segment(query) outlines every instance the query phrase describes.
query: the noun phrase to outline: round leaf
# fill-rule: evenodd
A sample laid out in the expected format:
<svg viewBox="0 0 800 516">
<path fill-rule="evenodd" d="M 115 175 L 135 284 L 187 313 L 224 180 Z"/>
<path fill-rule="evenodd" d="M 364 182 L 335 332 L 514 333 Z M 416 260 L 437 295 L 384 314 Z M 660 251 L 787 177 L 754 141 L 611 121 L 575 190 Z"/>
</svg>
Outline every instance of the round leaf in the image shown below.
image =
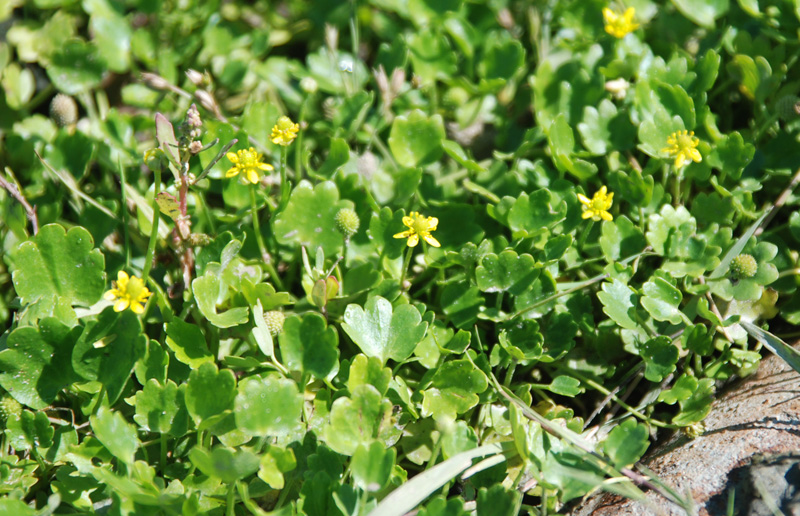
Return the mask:
<svg viewBox="0 0 800 516">
<path fill-rule="evenodd" d="M 426 116 L 421 110 L 414 110 L 409 116 L 397 116 L 393 122 L 388 141 L 392 153 L 399 164 L 405 167 L 413 167 L 426 165 L 437 161 L 443 153 L 442 142 L 445 138 L 445 130 L 441 115 Z"/>
<path fill-rule="evenodd" d="M 245 380 L 240 383 L 234 404 L 234 411 L 237 427 L 242 430 L 253 435 L 283 435 L 294 429 L 299 424 L 303 401 L 303 396 L 298 390 L 296 383 L 287 379 L 270 377 L 264 378 L 253 377 Z"/>
</svg>

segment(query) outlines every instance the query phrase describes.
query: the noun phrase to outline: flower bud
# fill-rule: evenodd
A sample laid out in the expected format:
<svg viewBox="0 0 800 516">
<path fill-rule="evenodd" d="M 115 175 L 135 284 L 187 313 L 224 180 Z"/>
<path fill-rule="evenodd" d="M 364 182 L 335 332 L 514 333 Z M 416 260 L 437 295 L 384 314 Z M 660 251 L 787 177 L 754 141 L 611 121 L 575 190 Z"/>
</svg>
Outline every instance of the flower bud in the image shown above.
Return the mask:
<svg viewBox="0 0 800 516">
<path fill-rule="evenodd" d="M 753 256 L 748 254 L 741 254 L 731 260 L 730 267 L 731 276 L 738 280 L 752 278 L 756 274 L 758 267 L 757 262 Z"/>
<path fill-rule="evenodd" d="M 66 94 L 58 93 L 52 100 L 50 106 L 50 115 L 58 127 L 65 127 L 76 123 L 78 118 L 78 108 L 74 99 Z"/>
<path fill-rule="evenodd" d="M 355 211 L 349 208 L 343 208 L 338 211 L 335 216 L 335 226 L 338 231 L 343 234 L 346 239 L 351 238 L 358 230 L 360 225 L 360 221 Z"/>
</svg>

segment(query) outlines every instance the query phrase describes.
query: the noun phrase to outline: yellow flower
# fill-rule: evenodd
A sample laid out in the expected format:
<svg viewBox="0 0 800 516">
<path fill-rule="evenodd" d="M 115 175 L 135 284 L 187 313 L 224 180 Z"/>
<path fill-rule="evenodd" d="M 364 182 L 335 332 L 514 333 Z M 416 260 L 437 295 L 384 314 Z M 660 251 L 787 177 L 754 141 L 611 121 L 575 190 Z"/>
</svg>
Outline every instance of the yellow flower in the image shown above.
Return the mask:
<svg viewBox="0 0 800 516">
<path fill-rule="evenodd" d="M 290 145 L 297 136 L 299 129 L 299 124 L 295 123 L 287 116 L 282 116 L 272 129 L 270 138 L 273 143 L 278 145 L 285 146 Z"/>
<path fill-rule="evenodd" d="M 628 33 L 632 32 L 638 28 L 639 24 L 634 21 L 635 9 L 631 6 L 621 15 L 607 7 L 603 9 L 603 14 L 605 27 L 605 31 L 609 34 L 617 38 L 624 38 Z"/>
<path fill-rule="evenodd" d="M 259 183 L 260 177 L 260 171 L 272 171 L 273 167 L 260 161 L 262 157 L 252 146 L 246 150 L 240 150 L 236 153 L 228 152 L 226 157 L 233 165 L 226 173 L 225 177 L 230 178 L 242 173 L 242 177 L 244 184 L 248 181 L 253 184 Z"/>
<path fill-rule="evenodd" d="M 134 313 L 139 314 L 143 313 L 144 309 L 143 304 L 147 302 L 148 297 L 152 294 L 141 279 L 135 276 L 129 277 L 127 273 L 123 271 L 118 271 L 117 282 L 113 282 L 112 289 L 108 291 L 104 294 L 104 298 L 109 301 L 114 301 L 114 310 L 119 313 L 129 307 Z"/>
<path fill-rule="evenodd" d="M 700 153 L 696 148 L 699 143 L 699 139 L 694 136 L 694 131 L 690 132 L 686 130 L 673 132 L 667 140 L 668 146 L 662 149 L 661 152 L 666 152 L 671 156 L 675 156 L 675 160 L 674 164 L 677 169 L 689 164 L 692 161 L 700 163 L 702 161 L 702 157 Z"/>
<path fill-rule="evenodd" d="M 421 236 L 429 245 L 436 247 L 440 247 L 440 243 L 429 233 L 437 229 L 438 222 L 438 218 L 434 217 L 426 217 L 417 212 L 411 212 L 409 216 L 404 216 L 402 220 L 404 225 L 410 229 L 393 235 L 394 238 L 407 238 L 407 245 L 414 248 L 418 243 Z"/>
<path fill-rule="evenodd" d="M 612 221 L 612 216 L 607 210 L 613 205 L 613 193 L 608 194 L 606 186 L 603 186 L 599 191 L 595 193 L 592 199 L 587 198 L 584 194 L 578 194 L 578 198 L 582 204 L 583 213 L 581 218 L 586 219 L 591 218 L 595 221 L 604 220 Z"/>
</svg>

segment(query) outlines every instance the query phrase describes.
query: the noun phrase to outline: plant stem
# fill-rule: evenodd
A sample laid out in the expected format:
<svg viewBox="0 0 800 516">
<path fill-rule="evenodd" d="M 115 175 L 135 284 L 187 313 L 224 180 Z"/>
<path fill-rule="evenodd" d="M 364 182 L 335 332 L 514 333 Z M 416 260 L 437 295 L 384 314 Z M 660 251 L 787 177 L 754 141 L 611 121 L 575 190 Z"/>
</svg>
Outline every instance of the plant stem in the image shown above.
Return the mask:
<svg viewBox="0 0 800 516">
<path fill-rule="evenodd" d="M 160 190 L 161 180 L 161 171 L 160 167 L 156 167 L 154 173 L 154 190 L 152 206 L 153 210 L 153 215 L 151 232 L 142 273 L 142 278 L 145 282 L 149 276 L 151 269 L 155 247 L 158 236 L 158 228 L 160 220 L 160 211 L 156 201 Z M 123 192 L 125 187 L 123 181 Z"/>
<path fill-rule="evenodd" d="M 235 516 L 234 504 L 235 496 L 235 492 L 236 482 L 234 482 L 229 484 L 226 502 L 226 516 Z"/>
<path fill-rule="evenodd" d="M 287 162 L 287 156 L 288 150 L 287 146 L 281 146 L 280 174 L 281 182 L 280 190 L 281 196 L 278 211 L 281 211 L 285 208 L 288 201 L 291 189 L 291 186 L 288 182 L 286 170 Z"/>
<path fill-rule="evenodd" d="M 162 433 L 160 435 L 160 468 L 163 475 L 166 467 L 167 453 L 167 438 L 166 434 Z"/>
<path fill-rule="evenodd" d="M 120 209 L 122 222 L 125 248 L 125 269 L 130 270 L 131 253 L 129 231 L 127 217 L 127 198 L 125 186 L 127 185 L 125 167 L 121 164 L 121 157 L 118 162 L 119 167 L 121 186 L 121 205 Z"/>
<path fill-rule="evenodd" d="M 582 249 L 592 229 L 594 224 L 594 220 L 590 219 L 589 218 L 588 222 L 580 236 L 576 247 L 580 250 Z"/>
<path fill-rule="evenodd" d="M 266 247 L 261 233 L 257 207 L 257 203 L 255 189 L 255 185 L 253 185 L 248 189 L 250 190 L 251 206 L 251 214 L 253 222 L 253 226 L 261 257 L 264 262 L 269 263 L 270 257 Z"/>
<path fill-rule="evenodd" d="M 413 247 L 407 247 L 401 274 L 400 284 L 402 290 L 404 285 L 411 259 L 413 252 Z"/>
<path fill-rule="evenodd" d="M 674 429 L 679 428 L 681 426 L 669 424 L 653 419 L 637 410 L 623 401 L 602 385 L 587 377 L 572 370 L 572 375 L 576 377 L 588 385 L 611 399 L 632 415 L 648 423 L 658 427 Z"/>
</svg>

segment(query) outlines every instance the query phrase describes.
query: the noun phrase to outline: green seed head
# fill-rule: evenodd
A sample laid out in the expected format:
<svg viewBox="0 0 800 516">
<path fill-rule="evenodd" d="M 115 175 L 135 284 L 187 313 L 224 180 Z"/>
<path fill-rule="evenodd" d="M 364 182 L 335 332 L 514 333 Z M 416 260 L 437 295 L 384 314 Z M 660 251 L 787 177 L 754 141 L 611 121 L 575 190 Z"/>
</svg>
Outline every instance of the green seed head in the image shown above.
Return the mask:
<svg viewBox="0 0 800 516">
<path fill-rule="evenodd" d="M 335 223 L 336 229 L 348 239 L 352 237 L 358 230 L 360 225 L 360 221 L 355 211 L 349 208 L 344 208 L 339 210 L 335 216 Z"/>
<path fill-rule="evenodd" d="M 282 312 L 275 310 L 271 311 L 268 311 L 263 314 L 264 320 L 269 331 L 272 337 L 275 337 L 280 334 L 283 328 L 285 319 L 285 316 Z"/>
<path fill-rule="evenodd" d="M 445 94 L 443 98 L 443 105 L 449 109 L 454 109 L 467 103 L 470 99 L 469 93 L 462 87 L 457 86 L 449 89 Z"/>
<path fill-rule="evenodd" d="M 776 104 L 776 112 L 781 119 L 785 121 L 790 121 L 800 117 L 800 98 L 794 95 L 786 95 L 781 97 Z"/>
<path fill-rule="evenodd" d="M 50 115 L 58 127 L 64 127 L 76 123 L 78 118 L 78 108 L 74 99 L 70 96 L 59 93 L 52 100 L 50 106 Z"/>
<path fill-rule="evenodd" d="M 751 278 L 756 274 L 758 266 L 757 262 L 754 257 L 748 254 L 740 254 L 731 261 L 730 268 L 731 275 L 736 279 L 744 279 Z"/>
</svg>

